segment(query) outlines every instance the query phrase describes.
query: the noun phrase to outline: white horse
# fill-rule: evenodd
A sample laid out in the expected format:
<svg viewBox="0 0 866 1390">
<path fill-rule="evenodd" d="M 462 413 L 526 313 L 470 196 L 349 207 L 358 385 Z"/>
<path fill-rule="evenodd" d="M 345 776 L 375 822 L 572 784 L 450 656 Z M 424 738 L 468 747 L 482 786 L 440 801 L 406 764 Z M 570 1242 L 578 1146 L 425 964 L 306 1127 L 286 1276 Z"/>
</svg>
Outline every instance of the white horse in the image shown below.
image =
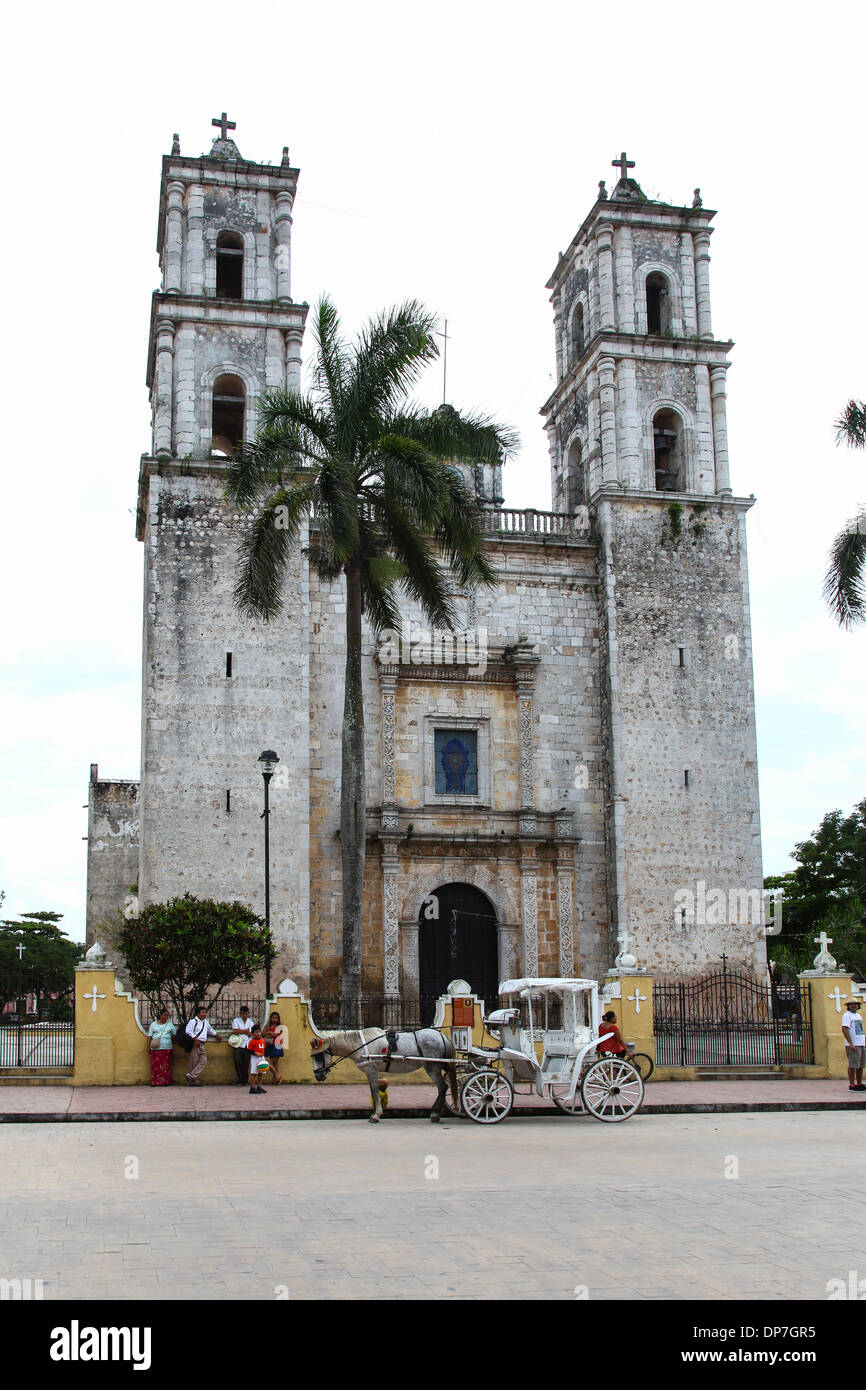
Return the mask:
<svg viewBox="0 0 866 1390">
<path fill-rule="evenodd" d="M 422 1028 L 412 1031 L 384 1030 L 377 1027 L 344 1031 L 327 1031 L 312 1039 L 311 1050 L 315 1080 L 322 1083 L 331 1069 L 342 1059 L 350 1058 L 368 1079 L 373 1107 L 370 1122 L 378 1122 L 383 1115 L 377 1079 L 381 1073 L 399 1075 L 418 1069 L 419 1057 L 424 1059 L 420 1064 L 437 1087 L 438 1095 L 430 1114 L 430 1122 L 439 1122 L 444 1109 L 448 1082 L 450 1078 L 454 1108 L 458 1109 L 454 1068 L 442 1065 L 443 1060 L 453 1058 L 454 1052 L 450 1039 L 436 1028 Z"/>
</svg>

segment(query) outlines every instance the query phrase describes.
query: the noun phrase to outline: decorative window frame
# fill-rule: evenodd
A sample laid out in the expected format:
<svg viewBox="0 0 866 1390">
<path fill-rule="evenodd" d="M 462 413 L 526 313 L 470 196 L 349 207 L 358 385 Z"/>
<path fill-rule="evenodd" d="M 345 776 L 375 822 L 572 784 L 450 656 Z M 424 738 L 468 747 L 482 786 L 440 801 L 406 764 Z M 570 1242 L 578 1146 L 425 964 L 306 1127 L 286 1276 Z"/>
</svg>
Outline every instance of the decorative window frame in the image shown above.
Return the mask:
<svg viewBox="0 0 866 1390">
<path fill-rule="evenodd" d="M 695 475 L 695 461 L 696 447 L 695 422 L 691 412 L 679 401 L 665 397 L 656 400 L 649 409 L 644 422 L 644 460 L 645 486 L 647 490 L 655 492 L 655 455 L 653 425 L 655 416 L 662 410 L 668 410 L 677 415 L 682 423 L 683 462 L 684 482 L 681 492 L 696 492 Z"/>
<path fill-rule="evenodd" d="M 570 469 L 570 455 L 573 445 L 577 444 L 580 450 L 580 466 L 583 476 L 582 481 L 583 503 L 578 505 L 585 506 L 589 495 L 589 481 L 587 443 L 584 433 L 580 428 L 576 428 L 571 433 L 564 448 L 561 452 L 561 476 L 563 487 L 563 499 L 567 510 L 567 480 Z"/>
<path fill-rule="evenodd" d="M 426 807 L 456 806 L 486 807 L 492 805 L 492 790 L 490 716 L 470 717 L 460 716 L 445 712 L 425 714 L 422 755 L 424 760 L 423 774 L 424 800 Z M 435 742 L 434 735 L 437 728 L 476 733 L 478 794 L 456 793 L 437 793 L 435 789 Z"/>
<path fill-rule="evenodd" d="M 256 379 L 247 368 L 236 363 L 227 361 L 209 367 L 202 375 L 200 380 L 202 417 L 200 431 L 201 447 L 205 458 L 210 456 L 212 444 L 213 388 L 217 379 L 224 375 L 234 375 L 241 379 L 245 387 L 244 442 L 254 438 L 256 429 L 258 392 Z"/>
<path fill-rule="evenodd" d="M 568 358 L 569 369 L 577 365 L 581 358 L 574 352 L 574 335 L 575 321 L 579 308 L 583 313 L 583 324 L 584 350 L 582 356 L 586 354 L 587 345 L 590 341 L 589 318 L 589 303 L 587 294 L 581 290 L 576 296 L 569 312 L 567 328 Z"/>
<path fill-rule="evenodd" d="M 683 302 L 682 283 L 679 275 L 667 262 L 645 261 L 636 267 L 637 285 L 637 292 L 635 296 L 635 326 L 638 334 L 648 336 L 648 324 L 646 300 L 646 282 L 651 274 L 660 274 L 665 278 L 669 286 L 670 302 L 670 322 L 671 332 L 674 337 L 684 337 Z"/>
<path fill-rule="evenodd" d="M 245 300 L 256 299 L 256 240 L 254 234 L 239 227 L 227 224 L 222 226 L 208 225 L 204 233 L 205 258 L 204 273 L 205 296 L 216 299 L 217 268 L 216 258 L 217 252 L 217 239 L 222 232 L 230 232 L 240 237 L 244 245 L 243 270 L 243 296 Z"/>
</svg>

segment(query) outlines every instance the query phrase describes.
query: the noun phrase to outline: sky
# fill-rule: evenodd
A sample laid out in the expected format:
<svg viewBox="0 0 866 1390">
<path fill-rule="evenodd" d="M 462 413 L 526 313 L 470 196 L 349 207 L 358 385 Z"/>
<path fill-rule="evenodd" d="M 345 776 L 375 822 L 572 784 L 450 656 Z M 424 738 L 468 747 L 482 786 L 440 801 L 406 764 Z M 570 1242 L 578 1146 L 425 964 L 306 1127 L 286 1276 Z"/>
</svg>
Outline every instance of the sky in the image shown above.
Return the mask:
<svg viewBox="0 0 866 1390">
<path fill-rule="evenodd" d="M 285 143 L 301 173 L 293 227 L 293 298 L 313 303 L 327 291 L 351 333 L 381 307 L 415 296 L 448 321 L 448 397 L 458 408 L 480 408 L 520 430 L 522 451 L 505 473 L 506 505 L 550 507 L 549 457 L 538 411 L 553 386 L 554 346 L 546 279 L 594 202 L 599 178 L 616 182 L 610 161 L 626 148 L 646 194 L 686 205 L 699 185 L 705 206 L 718 210 L 710 266 L 714 332 L 735 340 L 727 386 L 733 492 L 757 497 L 748 525 L 765 874 L 786 871 L 792 846 L 813 832 L 826 812 L 866 797 L 866 629 L 840 631 L 820 598 L 831 539 L 866 501 L 866 455 L 835 445 L 833 423 L 848 397 L 866 395 L 863 349 L 866 182 L 861 175 L 863 7 L 829 1 L 821 6 L 621 0 L 615 8 L 554 0 L 516 5 L 504 0 L 298 3 L 101 5 L 83 2 L 14 8 L 5 21 L 5 290 L 6 464 L 2 471 L 0 734 L 0 886 L 7 894 L 2 915 L 53 908 L 73 937 L 84 937 L 88 765 L 105 777 L 136 778 L 139 770 L 142 552 L 133 535 L 138 459 L 150 447 L 145 365 L 151 293 L 158 285 L 156 241 L 160 162 L 177 130 L 184 154 L 209 150 L 212 118 L 227 110 L 243 157 L 278 164 Z M 432 367 L 417 395 L 431 406 L 442 397 L 441 365 Z"/>
</svg>

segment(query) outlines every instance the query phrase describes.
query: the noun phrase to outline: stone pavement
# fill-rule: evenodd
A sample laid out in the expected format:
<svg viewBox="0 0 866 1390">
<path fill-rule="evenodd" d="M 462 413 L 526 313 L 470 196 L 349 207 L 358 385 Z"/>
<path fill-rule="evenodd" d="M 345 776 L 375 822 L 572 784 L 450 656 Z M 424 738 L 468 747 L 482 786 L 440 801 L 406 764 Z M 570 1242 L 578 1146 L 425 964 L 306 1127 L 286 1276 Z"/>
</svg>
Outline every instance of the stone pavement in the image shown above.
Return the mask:
<svg viewBox="0 0 866 1390">
<path fill-rule="evenodd" d="M 265 1096 L 251 1096 L 245 1087 L 206 1084 L 200 1087 L 176 1086 L 155 1089 L 148 1086 L 109 1087 L 27 1086 L 0 1086 L 0 1123 L 61 1121 L 261 1118 L 276 1119 L 358 1118 L 369 1115 L 371 1107 L 367 1085 L 287 1085 L 267 1088 Z M 643 1115 L 699 1112 L 866 1109 L 866 1093 L 850 1093 L 845 1080 L 672 1082 L 648 1083 Z M 428 1114 L 436 1094 L 432 1085 L 389 1085 L 389 1115 L 403 1118 Z M 521 1094 L 516 1098 L 515 1116 L 539 1112 L 552 1118 L 563 1119 L 547 1099 Z"/>
<path fill-rule="evenodd" d="M 0 1127 L 0 1167 L 9 1176 L 0 1195 L 0 1277 L 44 1280 L 44 1299 L 452 1299 L 826 1299 L 829 1279 L 847 1279 L 860 1260 L 857 1214 L 862 1208 L 863 1166 L 858 1117 L 834 1113 L 663 1115 L 610 1126 L 587 1119 L 554 1123 L 539 1117 L 487 1127 L 449 1121 L 437 1127 L 391 1118 L 378 1127 L 357 1121 L 259 1124 L 213 1123 L 29 1125 Z"/>
</svg>

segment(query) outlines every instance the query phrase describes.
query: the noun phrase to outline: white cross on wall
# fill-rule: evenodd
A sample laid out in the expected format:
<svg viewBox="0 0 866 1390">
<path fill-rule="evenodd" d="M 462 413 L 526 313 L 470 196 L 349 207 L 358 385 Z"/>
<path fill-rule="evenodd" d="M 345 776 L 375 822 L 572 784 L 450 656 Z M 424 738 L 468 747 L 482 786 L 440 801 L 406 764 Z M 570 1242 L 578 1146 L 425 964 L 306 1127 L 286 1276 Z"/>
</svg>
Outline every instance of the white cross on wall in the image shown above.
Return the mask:
<svg viewBox="0 0 866 1390">
<path fill-rule="evenodd" d="M 105 999 L 107 995 L 99 993 L 94 983 L 92 994 L 86 993 L 82 996 L 86 999 L 92 999 L 92 1012 L 97 1012 L 97 999 Z"/>
<path fill-rule="evenodd" d="M 641 1001 L 646 1001 L 648 997 L 640 993 L 639 987 L 636 986 L 634 994 L 630 996 L 627 996 L 628 1000 L 635 1003 L 635 1013 L 640 1014 L 640 1005 Z"/>
<path fill-rule="evenodd" d="M 834 1001 L 836 1010 L 837 1013 L 841 1013 L 841 996 L 838 984 L 828 996 L 828 998 Z"/>
</svg>

